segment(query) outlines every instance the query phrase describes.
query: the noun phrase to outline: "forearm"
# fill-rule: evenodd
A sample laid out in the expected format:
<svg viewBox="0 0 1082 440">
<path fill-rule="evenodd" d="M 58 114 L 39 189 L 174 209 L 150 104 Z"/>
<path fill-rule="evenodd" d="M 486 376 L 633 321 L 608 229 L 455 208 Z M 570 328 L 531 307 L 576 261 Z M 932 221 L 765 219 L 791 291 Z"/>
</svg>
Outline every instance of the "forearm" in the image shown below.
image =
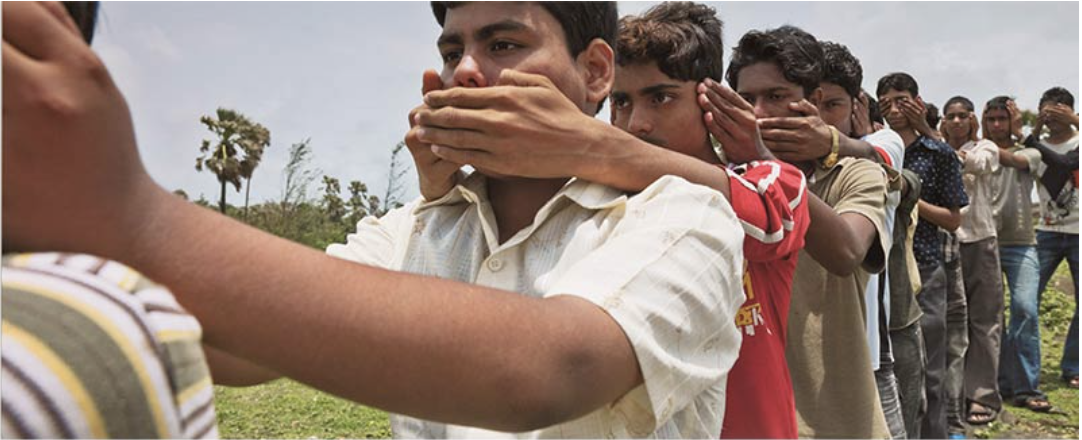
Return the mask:
<svg viewBox="0 0 1082 440">
<path fill-rule="evenodd" d="M 1026 171 L 1029 171 L 1029 165 L 1025 158 L 1019 156 L 1005 148 L 998 148 L 999 160 L 1001 165 Z"/>
<path fill-rule="evenodd" d="M 921 199 L 918 203 L 918 215 L 922 218 L 948 231 L 954 232 L 960 226 L 961 220 L 961 216 L 958 209 L 951 209 L 934 205 Z"/>
<path fill-rule="evenodd" d="M 681 177 L 690 182 L 710 187 L 720 192 L 728 199 L 730 198 L 730 183 L 728 174 L 717 166 L 696 158 L 655 146 L 621 131 L 604 137 L 595 150 L 601 166 L 592 166 L 588 163 L 584 163 L 583 169 L 578 177 L 626 191 L 637 192 L 643 190 L 658 179 L 666 175 L 673 175 Z"/>
<path fill-rule="evenodd" d="M 867 159 L 880 163 L 882 159 L 871 144 L 865 141 L 859 139 L 855 139 L 842 135 L 839 138 L 839 155 L 843 157 L 851 157 Z"/>
<path fill-rule="evenodd" d="M 174 290 L 182 304 L 201 320 L 207 344 L 313 386 L 378 408 L 433 420 L 507 430 L 531 429 L 582 414 L 615 399 L 640 382 L 633 357 L 613 364 L 603 354 L 631 350 L 619 327 L 610 319 L 597 319 L 598 308 L 577 299 L 561 298 L 541 300 L 474 285 L 393 272 L 344 261 L 260 231 L 161 192 L 165 195 L 156 199 L 130 253 L 120 258 Z"/>
<path fill-rule="evenodd" d="M 874 237 L 874 227 L 868 221 L 858 214 L 847 214 L 839 215 L 828 205 L 816 196 L 809 192 L 808 208 L 811 220 L 805 239 L 806 250 L 816 261 L 834 275 L 847 276 L 861 266 Z M 860 218 L 853 218 L 854 222 L 868 222 L 857 229 L 844 216 L 856 216 Z"/>
</svg>

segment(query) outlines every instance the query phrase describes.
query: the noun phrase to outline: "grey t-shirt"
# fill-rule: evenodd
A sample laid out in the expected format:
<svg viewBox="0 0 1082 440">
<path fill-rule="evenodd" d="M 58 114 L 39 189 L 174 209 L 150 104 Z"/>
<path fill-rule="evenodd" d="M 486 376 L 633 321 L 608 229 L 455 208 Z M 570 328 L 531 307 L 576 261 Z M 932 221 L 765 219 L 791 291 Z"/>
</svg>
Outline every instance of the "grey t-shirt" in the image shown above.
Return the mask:
<svg viewBox="0 0 1082 440">
<path fill-rule="evenodd" d="M 1016 155 L 1024 157 L 1029 165 L 1027 171 L 1005 166 L 992 173 L 993 191 L 992 209 L 995 217 L 998 241 L 1001 246 L 1036 245 L 1033 218 L 1033 204 L 1031 198 L 1034 183 L 1033 174 L 1040 162 L 1040 151 L 1014 146 L 1009 150 Z"/>
</svg>

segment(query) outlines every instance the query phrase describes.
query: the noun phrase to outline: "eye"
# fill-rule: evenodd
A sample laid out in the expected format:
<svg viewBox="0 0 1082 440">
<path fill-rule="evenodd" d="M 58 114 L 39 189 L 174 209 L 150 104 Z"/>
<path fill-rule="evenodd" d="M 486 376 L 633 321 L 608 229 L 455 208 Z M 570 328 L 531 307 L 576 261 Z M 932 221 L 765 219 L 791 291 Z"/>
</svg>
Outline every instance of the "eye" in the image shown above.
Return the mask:
<svg viewBox="0 0 1082 440">
<path fill-rule="evenodd" d="M 622 96 L 612 96 L 611 99 L 612 104 L 611 104 L 613 108 L 618 110 L 623 109 L 629 106 L 629 101 L 626 97 Z"/>
<path fill-rule="evenodd" d="M 670 94 L 662 93 L 656 93 L 652 98 L 652 103 L 656 105 L 663 105 L 669 103 L 676 98 Z"/>
<path fill-rule="evenodd" d="M 442 61 L 443 59 L 444 64 L 451 64 L 455 63 L 460 59 L 462 55 L 462 51 L 457 49 L 448 50 L 441 53 Z"/>
<path fill-rule="evenodd" d="M 779 101 L 784 99 L 786 97 L 782 94 L 778 93 L 771 93 L 768 98 L 773 101 Z"/>
<path fill-rule="evenodd" d="M 493 52 L 504 52 L 519 48 L 521 46 L 517 44 L 506 41 L 496 41 L 491 44 L 490 49 Z"/>
</svg>

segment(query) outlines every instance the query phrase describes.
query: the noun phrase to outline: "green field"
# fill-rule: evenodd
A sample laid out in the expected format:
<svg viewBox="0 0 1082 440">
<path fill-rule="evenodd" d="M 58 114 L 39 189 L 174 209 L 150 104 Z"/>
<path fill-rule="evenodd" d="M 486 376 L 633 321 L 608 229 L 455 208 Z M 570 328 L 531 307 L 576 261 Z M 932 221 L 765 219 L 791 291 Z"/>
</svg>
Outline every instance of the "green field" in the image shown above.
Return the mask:
<svg viewBox="0 0 1082 440">
<path fill-rule="evenodd" d="M 337 398 L 288 380 L 280 380 L 265 385 L 241 389 L 218 387 L 216 393 L 219 427 L 222 438 L 317 438 L 321 439 L 352 438 L 390 438 L 390 430 L 385 413 Z M 1074 308 L 1070 273 L 1063 264 L 1043 298 L 1041 309 L 1042 329 L 1042 387 L 1055 407 L 1054 413 L 1042 414 L 1008 406 L 1001 419 L 971 434 L 978 438 L 1079 438 L 1079 391 L 1066 386 L 1059 378 L 1059 362 L 1065 337 Z"/>
</svg>

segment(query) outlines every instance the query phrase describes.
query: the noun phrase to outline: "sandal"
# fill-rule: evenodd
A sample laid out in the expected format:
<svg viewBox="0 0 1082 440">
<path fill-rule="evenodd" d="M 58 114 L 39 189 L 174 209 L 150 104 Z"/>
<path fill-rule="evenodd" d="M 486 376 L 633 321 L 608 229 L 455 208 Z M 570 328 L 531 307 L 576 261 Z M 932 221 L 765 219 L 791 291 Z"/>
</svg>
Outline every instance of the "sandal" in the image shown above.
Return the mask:
<svg viewBox="0 0 1082 440">
<path fill-rule="evenodd" d="M 968 415 L 966 419 L 966 422 L 971 425 L 982 425 L 987 424 L 993 421 L 997 418 L 998 414 L 996 410 L 975 402 L 972 402 L 970 406 Z"/>
<path fill-rule="evenodd" d="M 1052 406 L 1046 397 L 1041 395 L 1029 395 L 1027 396 L 1017 396 L 1014 402 L 1016 406 L 1020 406 L 1035 412 L 1048 412 L 1052 410 Z"/>
<path fill-rule="evenodd" d="M 1069 377 L 1064 377 L 1064 381 L 1071 387 L 1077 389 L 1079 388 L 1079 377 L 1078 375 L 1074 375 Z"/>
</svg>

